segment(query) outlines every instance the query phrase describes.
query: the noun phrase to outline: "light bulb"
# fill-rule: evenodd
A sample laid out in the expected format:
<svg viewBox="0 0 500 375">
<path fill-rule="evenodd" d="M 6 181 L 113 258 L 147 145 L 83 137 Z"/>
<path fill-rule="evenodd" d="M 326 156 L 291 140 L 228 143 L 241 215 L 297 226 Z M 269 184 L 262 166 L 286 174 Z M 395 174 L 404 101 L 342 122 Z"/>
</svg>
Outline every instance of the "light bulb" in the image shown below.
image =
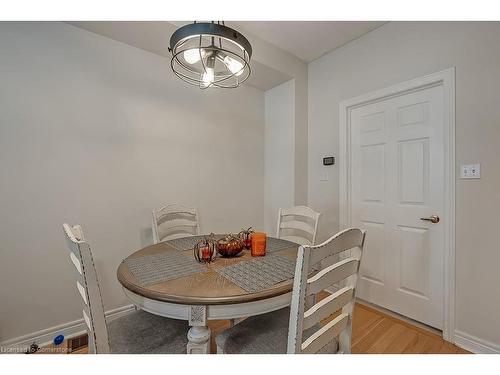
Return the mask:
<svg viewBox="0 0 500 375">
<path fill-rule="evenodd" d="M 212 53 L 207 59 L 204 73 L 203 73 L 201 85 L 204 87 L 208 87 L 214 82 L 215 78 L 215 69 L 214 71 L 215 63 L 215 57 Z"/>
<path fill-rule="evenodd" d="M 203 58 L 207 55 L 204 49 L 192 48 L 194 49 L 189 49 L 183 52 L 184 59 L 190 64 L 194 64 L 200 61 L 200 54 L 202 59 Z"/>
<path fill-rule="evenodd" d="M 239 61 L 229 56 L 225 56 L 223 60 L 223 61 L 226 66 L 231 72 L 237 76 L 241 75 L 243 72 L 243 67 L 244 65 Z"/>
<path fill-rule="evenodd" d="M 214 82 L 214 69 L 212 68 L 207 67 L 206 70 L 207 71 L 203 74 L 202 81 L 203 81 L 202 85 L 205 87 L 207 87 Z"/>
</svg>

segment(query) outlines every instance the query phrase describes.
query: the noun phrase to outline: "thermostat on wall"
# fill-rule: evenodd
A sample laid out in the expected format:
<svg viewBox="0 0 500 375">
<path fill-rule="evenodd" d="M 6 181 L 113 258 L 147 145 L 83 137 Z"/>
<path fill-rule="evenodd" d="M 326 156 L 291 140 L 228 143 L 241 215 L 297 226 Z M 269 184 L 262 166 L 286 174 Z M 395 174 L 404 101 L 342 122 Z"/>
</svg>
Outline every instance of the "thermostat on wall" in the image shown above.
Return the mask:
<svg viewBox="0 0 500 375">
<path fill-rule="evenodd" d="M 323 165 L 327 166 L 328 165 L 334 165 L 335 163 L 335 157 L 331 156 L 329 157 L 324 157 L 323 160 Z"/>
</svg>

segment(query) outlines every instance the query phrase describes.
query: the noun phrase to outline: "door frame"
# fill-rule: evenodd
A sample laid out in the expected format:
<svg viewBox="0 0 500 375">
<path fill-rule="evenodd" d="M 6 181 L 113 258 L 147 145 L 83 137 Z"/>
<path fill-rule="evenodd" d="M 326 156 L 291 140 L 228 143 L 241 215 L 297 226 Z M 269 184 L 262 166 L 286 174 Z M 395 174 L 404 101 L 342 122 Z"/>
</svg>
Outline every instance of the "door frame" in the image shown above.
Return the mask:
<svg viewBox="0 0 500 375">
<path fill-rule="evenodd" d="M 455 323 L 455 172 L 455 68 L 453 67 L 435 73 L 400 83 L 346 100 L 339 103 L 339 207 L 340 230 L 350 226 L 351 220 L 351 199 L 350 195 L 351 179 L 351 168 L 349 159 L 351 142 L 350 135 L 350 111 L 356 108 L 391 98 L 433 87 L 442 86 L 444 95 L 444 135 L 443 139 L 444 155 L 444 194 L 445 198 L 443 215 L 444 237 L 444 268 L 443 273 L 444 311 L 443 339 L 454 343 Z"/>
</svg>

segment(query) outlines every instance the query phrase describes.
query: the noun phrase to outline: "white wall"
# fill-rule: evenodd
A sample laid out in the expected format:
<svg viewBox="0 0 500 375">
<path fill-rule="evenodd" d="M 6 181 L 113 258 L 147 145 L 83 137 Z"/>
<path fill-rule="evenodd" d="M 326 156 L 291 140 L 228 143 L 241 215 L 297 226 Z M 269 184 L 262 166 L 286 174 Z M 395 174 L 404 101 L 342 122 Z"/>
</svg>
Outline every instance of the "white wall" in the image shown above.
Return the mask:
<svg viewBox="0 0 500 375">
<path fill-rule="evenodd" d="M 294 207 L 295 195 L 295 84 L 293 79 L 265 92 L 265 163 L 264 224 L 266 232 L 272 235 L 276 233 L 277 218 L 279 207 Z"/>
<path fill-rule="evenodd" d="M 272 44 L 245 32 L 253 47 L 253 53 L 252 58 L 269 67 L 287 75 L 294 79 L 294 112 L 294 130 L 295 134 L 294 157 L 294 205 L 303 205 L 307 204 L 308 194 L 308 106 L 308 67 L 306 63 L 288 52 L 281 49 Z"/>
<path fill-rule="evenodd" d="M 499 104 L 500 82 L 500 23 L 422 22 L 392 22 L 309 64 L 309 203 L 311 207 L 323 213 L 320 237 L 324 238 L 338 229 L 338 167 L 330 169 L 330 181 L 319 182 L 322 169 L 321 162 L 323 155 L 338 152 L 338 105 L 340 101 L 400 82 L 455 66 L 456 70 L 456 164 L 464 162 L 481 162 L 481 180 L 456 180 L 456 329 L 462 334 L 480 340 L 500 351 L 500 327 L 497 319 L 500 310 L 499 273 L 500 256 L 497 237 L 500 207 L 500 173 L 498 154 L 500 139 L 500 108 Z"/>
<path fill-rule="evenodd" d="M 174 77 L 167 59 L 65 24 L 51 23 L 0 23 L 0 210 L 0 342 L 38 330 L 81 318 L 81 311 L 61 228 L 62 222 L 81 223 L 93 250 L 98 272 L 101 277 L 106 310 L 127 304 L 116 278 L 116 268 L 124 257 L 151 242 L 150 209 L 169 202 L 179 202 L 199 207 L 202 231 L 235 231 L 250 225 L 263 230 L 264 174 L 264 94 L 245 85 L 236 90 L 199 90 Z"/>
</svg>

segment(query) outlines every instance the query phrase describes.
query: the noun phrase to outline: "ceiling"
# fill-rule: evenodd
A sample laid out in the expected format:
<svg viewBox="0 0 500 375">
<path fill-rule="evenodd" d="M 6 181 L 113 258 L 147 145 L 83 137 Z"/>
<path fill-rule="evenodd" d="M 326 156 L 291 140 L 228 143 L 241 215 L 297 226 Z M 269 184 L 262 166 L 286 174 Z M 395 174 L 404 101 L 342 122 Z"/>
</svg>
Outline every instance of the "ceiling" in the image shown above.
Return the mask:
<svg viewBox="0 0 500 375">
<path fill-rule="evenodd" d="M 228 20 L 227 25 L 239 28 L 242 33 L 246 31 L 294 55 L 305 62 L 310 62 L 335 49 L 383 25 L 386 22 L 364 21 L 251 21 L 229 22 Z"/>
<path fill-rule="evenodd" d="M 237 29 L 244 34 L 250 34 L 294 55 L 305 62 L 309 62 L 361 36 L 382 25 L 385 22 L 345 21 L 244 21 L 233 22 L 227 21 L 227 25 Z M 171 58 L 168 48 L 170 36 L 178 27 L 188 23 L 179 21 L 175 22 L 111 21 L 75 21 L 66 23 L 162 56 Z M 292 78 L 284 73 L 252 59 L 251 65 L 252 73 L 247 83 L 252 86 L 265 91 Z"/>
<path fill-rule="evenodd" d="M 95 33 L 165 57 L 172 58 L 168 49 L 170 37 L 177 27 L 182 26 L 188 22 L 167 22 L 157 21 L 153 22 L 133 21 L 74 21 L 66 23 Z M 293 78 L 252 59 L 251 65 L 252 73 L 246 83 L 252 86 L 264 91 L 276 86 Z"/>
</svg>

